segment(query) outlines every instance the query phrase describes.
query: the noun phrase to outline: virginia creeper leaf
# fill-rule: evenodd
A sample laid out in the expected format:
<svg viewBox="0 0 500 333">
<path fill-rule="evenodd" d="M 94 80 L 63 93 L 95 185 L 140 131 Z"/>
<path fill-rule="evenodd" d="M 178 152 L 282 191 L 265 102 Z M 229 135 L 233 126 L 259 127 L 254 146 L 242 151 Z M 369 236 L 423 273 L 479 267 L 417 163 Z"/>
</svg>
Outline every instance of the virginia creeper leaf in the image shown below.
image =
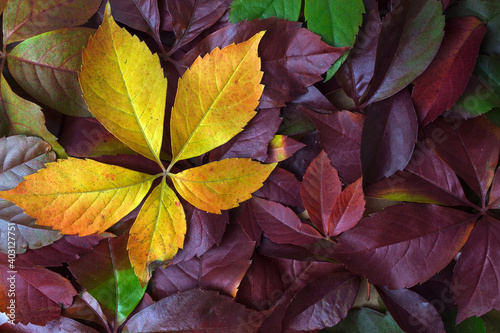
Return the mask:
<svg viewBox="0 0 500 333">
<path fill-rule="evenodd" d="M 334 206 L 328 219 L 328 228 L 326 232 L 328 236 L 335 236 L 352 228 L 360 221 L 363 216 L 365 205 L 365 203 L 362 185 L 362 177 L 355 182 L 351 184 L 343 191 L 340 194 L 336 199 Z"/>
<path fill-rule="evenodd" d="M 166 97 L 167 81 L 164 77 L 158 56 L 153 55 L 145 43 L 139 41 L 138 37 L 130 35 L 125 29 L 118 26 L 111 15 L 108 2 L 106 9 L 103 22 L 82 53 L 82 69 L 79 76 L 84 98 L 89 107 L 90 112 L 115 136 L 135 151 L 162 165 L 159 158 L 162 140 Z"/>
<path fill-rule="evenodd" d="M 45 32 L 62 28 L 78 26 L 84 24 L 97 10 L 102 0 L 52 0 L 42 1 L 20 0 L 18 1 L 9 1 L 3 15 L 3 37 L 4 45 L 32 37 Z"/>
<path fill-rule="evenodd" d="M 342 333 L 346 332 L 355 333 L 376 332 L 385 333 L 403 333 L 403 332 L 396 323 L 389 313 L 385 314 L 385 315 L 369 308 L 363 308 L 356 309 L 352 309 L 344 320 L 334 327 L 325 330 L 326 333 Z"/>
<path fill-rule="evenodd" d="M 0 136 L 23 135 L 28 135 L 37 136 L 42 138 L 51 145 L 52 149 L 55 151 L 59 158 L 63 158 L 67 156 L 63 149 L 57 141 L 57 139 L 53 134 L 49 132 L 45 126 L 45 118 L 39 106 L 31 102 L 20 97 L 14 93 L 8 84 L 3 75 L 0 75 Z"/>
<path fill-rule="evenodd" d="M 445 27 L 445 36 L 442 42 L 439 50 L 436 56 L 424 73 L 414 81 L 414 89 L 412 93 L 412 97 L 421 127 L 432 121 L 445 111 L 453 106 L 465 89 L 469 78 L 472 73 L 479 51 L 482 38 L 486 32 L 485 24 L 475 17 L 470 16 L 461 18 L 454 18 L 447 21 Z"/>
<path fill-rule="evenodd" d="M 150 34 L 156 39 L 156 33 L 159 37 L 160 19 L 161 19 L 159 11 L 158 0 L 110 0 L 113 16 L 116 21 L 121 22 L 133 28 Z"/>
<path fill-rule="evenodd" d="M 0 197 L 8 200 L 25 209 L 27 214 L 37 219 L 37 224 L 44 226 L 49 226 L 66 234 L 78 234 L 82 236 L 103 232 L 135 208 L 141 201 L 147 193 L 155 176 L 134 171 L 120 167 L 101 163 L 91 160 L 84 160 L 69 158 L 49 164 L 37 173 L 29 176 L 14 189 L 7 191 L 0 191 Z"/>
<path fill-rule="evenodd" d="M 264 87 L 260 83 L 262 76 L 260 69 L 260 60 L 257 54 L 257 49 L 264 32 L 259 32 L 247 41 L 236 45 L 230 45 L 221 50 L 217 48 L 203 58 L 198 58 L 179 81 L 174 106 L 172 110 L 171 123 L 172 153 L 174 158 L 172 164 L 179 160 L 195 157 L 227 142 L 239 132 L 257 112 L 254 111 L 257 106 Z"/>
<path fill-rule="evenodd" d="M 118 326 L 124 322 L 127 317 L 135 308 L 143 296 L 145 288 L 141 288 L 139 281 L 130 262 L 129 262 L 126 249 L 127 245 L 127 236 L 126 234 L 116 238 L 109 238 L 101 242 L 91 251 L 83 255 L 77 260 L 69 264 L 69 269 L 79 282 L 90 294 L 96 298 L 107 318 L 114 321 Z"/>
<path fill-rule="evenodd" d="M 254 1 L 234 0 L 231 4 L 231 10 L 229 16 L 229 21 L 232 23 L 236 23 L 244 20 L 263 19 L 271 17 L 276 17 L 280 19 L 285 19 L 289 21 L 298 21 L 301 8 L 301 0 L 258 0 Z"/>
<path fill-rule="evenodd" d="M 220 214 L 222 210 L 226 210 L 238 206 L 240 202 L 244 201 L 250 198 L 252 193 L 261 187 L 263 182 L 269 175 L 276 166 L 276 163 L 272 164 L 264 164 L 246 159 L 240 159 L 234 158 L 210 163 L 183 171 L 179 173 L 170 175 L 177 191 L 181 196 L 197 208 L 213 213 Z"/>
<path fill-rule="evenodd" d="M 276 168 L 265 181 L 263 187 L 258 190 L 254 193 L 257 196 L 273 201 L 279 202 L 285 205 L 304 208 L 304 206 L 300 194 L 300 183 L 294 174 L 282 168 Z"/>
<path fill-rule="evenodd" d="M 136 219 L 130 231 L 130 236 L 127 248 L 129 252 L 130 261 L 136 274 L 139 278 L 141 285 L 146 285 L 151 276 L 149 269 L 149 265 L 156 260 L 163 261 L 170 260 L 183 245 L 186 231 L 186 220 L 184 210 L 174 191 L 167 184 L 164 176 L 160 185 L 157 186 L 147 198 Z"/>
<path fill-rule="evenodd" d="M 69 28 L 49 32 L 36 36 L 24 41 L 15 47 L 8 55 L 8 66 L 11 73 L 24 90 L 44 104 L 64 114 L 82 117 L 87 117 L 91 115 L 85 102 L 81 96 L 82 92 L 78 80 L 77 73 L 81 66 L 81 50 L 87 43 L 89 37 L 94 33 L 94 29 L 82 28 Z"/>
</svg>

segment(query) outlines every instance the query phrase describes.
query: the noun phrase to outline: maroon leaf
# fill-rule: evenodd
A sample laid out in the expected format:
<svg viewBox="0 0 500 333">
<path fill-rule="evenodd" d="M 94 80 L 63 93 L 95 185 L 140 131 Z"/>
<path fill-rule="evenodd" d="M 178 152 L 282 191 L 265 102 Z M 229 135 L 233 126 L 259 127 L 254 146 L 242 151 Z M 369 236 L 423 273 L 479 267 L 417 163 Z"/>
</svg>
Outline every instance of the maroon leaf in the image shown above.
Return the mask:
<svg viewBox="0 0 500 333">
<path fill-rule="evenodd" d="M 255 197 L 252 198 L 255 216 L 258 223 L 266 235 L 272 240 L 280 244 L 289 244 L 298 245 L 313 244 L 324 237 L 315 229 L 309 225 L 302 222 L 292 210 L 278 203 Z"/>
<path fill-rule="evenodd" d="M 256 332 L 262 323 L 264 316 L 255 310 L 247 309 L 243 305 L 236 303 L 232 297 L 221 295 L 215 291 L 207 291 L 195 289 L 166 297 L 136 314 L 126 323 L 123 329 L 123 333 L 148 332 L 218 332 L 222 333 L 233 332 Z"/>
<path fill-rule="evenodd" d="M 290 172 L 278 167 L 279 168 L 274 169 L 270 176 L 266 180 L 261 188 L 254 193 L 254 195 L 273 201 L 279 202 L 285 205 L 304 208 L 300 195 L 300 183 L 294 175 Z"/>
<path fill-rule="evenodd" d="M 25 325 L 19 324 L 15 325 L 5 324 L 0 327 L 0 331 L 7 333 L 41 333 L 64 332 L 94 333 L 100 332 L 90 327 L 69 318 L 61 317 L 62 318 L 48 322 L 45 326 L 40 326 L 31 324 Z"/>
<path fill-rule="evenodd" d="M 284 327 L 289 330 L 296 331 L 309 331 L 322 329 L 328 327 L 334 326 L 346 317 L 353 304 L 358 292 L 360 281 L 360 277 L 350 272 L 338 272 L 320 278 L 313 281 L 297 293 L 288 307 L 284 319 Z"/>
<path fill-rule="evenodd" d="M 384 303 L 384 304 L 400 327 L 404 332 L 413 333 L 445 333 L 444 325 L 440 315 L 434 306 L 417 293 L 407 289 L 391 290 L 384 287 L 377 287 L 377 290 Z"/>
<path fill-rule="evenodd" d="M 342 185 L 337 172 L 331 165 L 327 154 L 323 150 L 307 169 L 301 184 L 301 189 L 300 193 L 311 222 L 315 224 L 318 229 L 326 235 L 329 231 L 329 219 L 336 201 L 342 190 Z"/>
<path fill-rule="evenodd" d="M 335 236 L 352 228 L 360 221 L 363 216 L 365 205 L 365 203 L 362 185 L 362 178 L 351 184 L 343 191 L 341 193 L 336 200 L 328 220 L 327 236 Z"/>
<path fill-rule="evenodd" d="M 65 306 L 70 306 L 73 300 L 73 296 L 78 294 L 70 282 L 58 274 L 43 268 L 27 268 L 15 267 L 15 272 L 12 267 L 4 264 L 0 264 L 0 288 L 2 295 L 0 295 L 0 310 L 8 315 L 12 313 L 16 323 L 28 324 L 43 325 L 52 320 L 59 318 L 61 313 L 61 304 Z"/>
<path fill-rule="evenodd" d="M 453 170 L 438 157 L 423 140 L 417 143 L 413 156 L 405 170 L 398 172 L 389 178 L 385 178 L 365 189 L 365 195 L 397 201 L 405 201 L 425 203 L 430 203 L 453 206 L 469 205 L 470 203 L 466 198 L 459 180 Z"/>
<path fill-rule="evenodd" d="M 260 105 L 260 109 L 277 107 L 281 107 L 298 96 L 307 92 L 305 88 L 323 79 L 319 76 L 327 71 L 330 67 L 348 48 L 333 48 L 321 41 L 319 36 L 306 29 L 301 27 L 301 23 L 270 18 L 263 20 L 255 20 L 248 22 L 244 21 L 221 29 L 205 38 L 184 56 L 181 62 L 187 69 L 199 55 L 204 55 L 216 47 L 224 47 L 232 43 L 239 43 L 249 38 L 259 31 L 267 30 L 259 45 L 259 53 L 262 63 L 262 70 L 264 74 L 262 82 L 265 86 Z M 277 76 L 281 80 L 276 80 Z"/>
<path fill-rule="evenodd" d="M 458 121 L 448 122 L 444 120 L 435 121 L 424 129 L 430 145 L 440 158 L 450 166 L 455 172 L 460 177 L 479 195 L 483 204 L 489 187 L 493 179 L 495 169 L 498 161 L 500 148 L 500 128 L 491 125 L 485 117 L 481 116 L 465 121 Z"/>
<path fill-rule="evenodd" d="M 411 286 L 425 281 L 448 264 L 458 252 L 471 232 L 476 216 L 451 208 L 433 205 L 405 204 L 386 208 L 382 211 L 362 220 L 352 229 L 340 235 L 338 242 L 338 246 L 333 248 L 333 258 L 344 263 L 348 269 L 367 278 L 372 283 L 378 285 L 386 285 L 393 290 Z"/>
<path fill-rule="evenodd" d="M 421 127 L 434 120 L 442 113 L 453 106 L 465 89 L 469 78 L 473 71 L 481 42 L 486 30 L 485 23 L 474 16 L 452 18 L 447 21 L 445 27 L 445 36 L 436 56 L 424 73 L 415 80 L 412 97 Z"/>
<path fill-rule="evenodd" d="M 363 177 L 365 186 L 373 183 L 385 177 L 389 177 L 399 170 L 403 170 L 410 160 L 417 139 L 418 129 L 417 119 L 410 95 L 407 90 L 403 90 L 392 97 L 380 102 L 373 104 L 370 108 L 364 124 L 361 143 L 361 161 L 363 172 Z"/>
<path fill-rule="evenodd" d="M 263 232 L 261 227 L 257 222 L 254 211 L 253 204 L 252 200 L 248 200 L 240 204 L 240 206 L 235 209 L 235 218 L 247 236 L 257 244 L 255 245 L 259 247 L 261 238 Z"/>
<path fill-rule="evenodd" d="M 307 145 L 307 149 L 302 149 L 298 151 L 295 155 L 288 159 L 280 163 L 281 167 L 291 172 L 300 180 L 302 179 L 304 174 L 306 170 L 312 162 L 318 155 L 322 150 L 319 133 L 315 130 L 314 132 L 302 138 L 301 142 Z"/>
<path fill-rule="evenodd" d="M 493 309 L 500 309 L 500 269 L 498 265 L 500 261 L 500 221 L 489 216 L 485 216 L 477 222 L 467 242 L 462 250 L 455 267 L 451 287 L 458 308 L 457 321 L 459 323 L 469 317 L 474 316 L 479 317 Z"/>
<path fill-rule="evenodd" d="M 321 114 L 308 110 L 304 110 L 305 114 L 311 119 L 317 128 L 320 134 L 322 147 L 327 152 L 332 164 L 345 182 L 352 183 L 361 177 L 361 164 L 360 153 L 362 130 L 365 117 L 358 113 L 354 113 L 347 111 L 334 112 L 330 114 Z"/>
<path fill-rule="evenodd" d="M 209 157 L 210 161 L 221 160 L 227 158 L 250 158 L 263 161 L 268 157 L 267 149 L 267 145 L 276 133 L 281 122 L 279 115 L 279 109 L 275 108 L 273 109 L 263 109 L 258 111 L 256 115 L 246 126 L 243 131 L 222 146 L 216 148 L 210 152 Z"/>
<path fill-rule="evenodd" d="M 332 242 L 326 239 L 316 242 L 310 246 L 305 247 L 291 244 L 279 244 L 274 242 L 264 235 L 261 240 L 261 244 L 257 249 L 260 254 L 271 257 L 303 261 L 310 261 L 327 262 L 329 257 L 322 251 L 326 248 L 327 250 L 333 246 Z"/>
<path fill-rule="evenodd" d="M 156 270 L 154 274 L 153 283 L 154 296 L 158 299 L 160 299 L 180 291 L 184 291 L 200 287 L 204 289 L 218 290 L 233 296 L 236 294 L 237 288 L 250 265 L 250 259 L 254 250 L 255 243 L 247 238 L 238 225 L 232 225 L 226 233 L 224 238 L 220 245 L 213 248 L 202 255 L 180 263 Z"/>
</svg>

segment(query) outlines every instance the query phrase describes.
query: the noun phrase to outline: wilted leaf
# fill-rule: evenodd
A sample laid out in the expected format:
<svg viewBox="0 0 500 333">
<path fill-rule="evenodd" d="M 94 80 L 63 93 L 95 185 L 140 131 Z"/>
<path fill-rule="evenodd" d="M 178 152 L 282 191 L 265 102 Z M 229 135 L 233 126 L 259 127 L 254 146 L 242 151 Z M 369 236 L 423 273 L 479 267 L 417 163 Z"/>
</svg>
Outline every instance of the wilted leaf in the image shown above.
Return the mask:
<svg viewBox="0 0 500 333">
<path fill-rule="evenodd" d="M 186 231 L 186 220 L 184 210 L 174 191 L 168 186 L 164 177 L 161 182 L 152 192 L 147 198 L 138 215 L 130 231 L 130 236 L 127 247 L 129 254 L 131 264 L 142 286 L 146 285 L 150 278 L 149 265 L 156 260 L 163 261 L 170 260 L 183 245 Z"/>
<path fill-rule="evenodd" d="M 8 55 L 8 65 L 10 72 L 24 90 L 44 104 L 64 114 L 82 117 L 87 117 L 91 115 L 85 102 L 81 96 L 82 92 L 78 80 L 77 72 L 81 66 L 81 49 L 87 44 L 88 38 L 96 31 L 86 28 L 68 28 L 42 34 L 24 41 L 15 47 Z"/>
<path fill-rule="evenodd" d="M 84 24 L 96 12 L 102 0 L 53 0 L 41 1 L 19 0 L 17 1 L 9 1 L 3 15 L 3 37 L 4 45 L 32 37 L 47 31 L 77 26 Z"/>
<path fill-rule="evenodd" d="M 126 250 L 128 235 L 123 235 L 117 238 L 109 238 L 103 241 L 91 251 L 83 255 L 77 260 L 69 264 L 69 269 L 79 282 L 100 304 L 104 313 L 108 319 L 113 320 L 117 326 L 123 323 L 139 302 L 144 294 L 145 288 L 141 288 L 138 277 L 134 274 L 134 269 L 129 262 Z"/>
<path fill-rule="evenodd" d="M 217 48 L 203 58 L 198 58 L 179 81 L 177 92 L 171 118 L 171 128 L 173 164 L 177 161 L 200 155 L 228 141 L 242 130 L 242 129 L 255 114 L 254 110 L 258 106 L 263 87 L 260 83 L 262 76 L 260 69 L 260 60 L 257 54 L 257 48 L 264 32 L 260 32 L 247 41 L 236 45 L 231 45 L 221 50 Z"/>
<path fill-rule="evenodd" d="M 115 136 L 135 151 L 162 165 L 159 158 L 162 140 L 167 84 L 157 56 L 153 55 L 145 43 L 139 41 L 138 37 L 130 35 L 125 29 L 119 27 L 112 18 L 108 2 L 105 13 L 103 23 L 90 39 L 82 54 L 82 69 L 79 76 L 84 98 L 94 116 Z"/>
<path fill-rule="evenodd" d="M 59 158 L 67 157 L 65 151 L 59 144 L 56 137 L 48 131 L 45 125 L 45 118 L 39 106 L 20 97 L 13 92 L 2 74 L 0 80 L 0 136 L 25 135 L 31 135 L 41 137 L 50 144 L 53 150 L 57 153 Z"/>
<path fill-rule="evenodd" d="M 255 19 L 265 19 L 271 17 L 276 17 L 279 19 L 285 19 L 289 21 L 298 21 L 301 8 L 301 0 L 258 0 L 254 1 L 238 0 L 234 0 L 231 4 L 231 10 L 229 16 L 229 22 L 236 23 L 245 20 L 245 19 L 249 21 Z"/>
<path fill-rule="evenodd" d="M 436 56 L 421 76 L 414 81 L 414 89 L 412 93 L 412 97 L 419 120 L 421 126 L 424 126 L 436 118 L 447 109 L 450 109 L 464 91 L 475 64 L 482 38 L 486 32 L 485 24 L 475 17 L 470 16 L 468 17 L 451 19 L 446 22 L 445 29 L 445 34 L 439 50 Z"/>
<path fill-rule="evenodd" d="M 276 164 L 264 164 L 246 159 L 238 159 L 234 158 L 210 163 L 183 171 L 179 173 L 170 175 L 176 189 L 181 196 L 197 208 L 204 210 L 208 212 L 220 214 L 220 211 L 236 207 L 242 202 L 250 198 L 252 193 L 261 187 L 263 182 L 269 175 L 276 166 Z"/>
<path fill-rule="evenodd" d="M 49 164 L 37 173 L 29 176 L 13 190 L 0 192 L 1 197 L 8 200 L 25 209 L 27 214 L 37 219 L 37 224 L 54 228 L 68 234 L 78 234 L 82 236 L 104 231 L 131 211 L 139 204 L 146 194 L 156 176 L 141 173 L 115 166 L 105 164 L 90 160 L 82 160 L 69 158 Z"/>
<path fill-rule="evenodd" d="M 352 228 L 360 221 L 363 216 L 365 205 L 365 203 L 362 185 L 362 178 L 351 184 L 343 191 L 340 194 L 336 199 L 334 206 L 328 219 L 328 228 L 326 232 L 327 236 L 335 236 Z"/>
</svg>

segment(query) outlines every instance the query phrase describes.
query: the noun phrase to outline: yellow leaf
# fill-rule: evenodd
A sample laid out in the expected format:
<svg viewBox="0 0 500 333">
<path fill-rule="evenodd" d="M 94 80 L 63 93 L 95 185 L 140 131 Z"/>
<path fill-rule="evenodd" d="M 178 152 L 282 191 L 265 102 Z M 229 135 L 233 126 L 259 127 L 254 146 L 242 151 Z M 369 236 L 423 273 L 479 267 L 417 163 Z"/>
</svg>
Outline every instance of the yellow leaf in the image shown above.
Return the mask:
<svg viewBox="0 0 500 333">
<path fill-rule="evenodd" d="M 276 166 L 276 163 L 270 164 L 262 164 L 258 162 L 247 159 L 232 158 L 206 164 L 199 167 L 192 168 L 176 174 L 170 174 L 174 185 L 181 196 L 198 208 L 208 212 L 220 214 L 221 210 L 224 210 L 239 206 L 239 202 L 245 201 L 250 198 L 252 193 L 259 189 L 264 181 Z"/>
<path fill-rule="evenodd" d="M 255 109 L 258 105 L 263 89 L 260 83 L 262 76 L 260 59 L 257 53 L 257 49 L 264 32 L 259 32 L 249 40 L 237 45 L 233 44 L 226 47 L 221 50 L 217 48 L 203 58 L 198 58 L 179 81 L 177 92 L 171 118 L 171 131 L 173 160 L 172 165 L 177 161 L 197 156 L 207 152 L 223 144 L 239 133 L 242 129 L 255 114 Z"/>
<path fill-rule="evenodd" d="M 153 181 L 157 177 L 123 168 L 94 161 L 70 158 L 47 164 L 46 168 L 26 177 L 16 188 L 8 191 L 0 191 L 0 197 L 10 201 L 24 209 L 27 214 L 37 219 L 37 224 L 59 230 L 65 234 L 77 234 L 83 236 L 104 231 L 134 209 L 146 195 Z"/>
<path fill-rule="evenodd" d="M 148 265 L 157 260 L 164 261 L 171 259 L 177 252 L 178 248 L 182 248 L 186 231 L 186 220 L 183 208 L 175 193 L 166 183 L 164 177 L 161 184 L 156 187 L 147 199 L 141 209 L 137 218 L 130 231 L 130 236 L 127 245 L 130 261 L 139 280 L 142 286 L 146 285 L 151 276 Z"/>
<path fill-rule="evenodd" d="M 112 134 L 135 151 L 155 161 L 162 167 L 159 156 L 162 139 L 166 97 L 167 81 L 164 77 L 158 56 L 152 54 L 145 43 L 118 26 L 112 17 L 108 3 L 105 11 L 103 23 L 89 41 L 82 54 L 82 67 L 79 77 L 84 99 L 88 105 L 91 112 Z"/>
</svg>

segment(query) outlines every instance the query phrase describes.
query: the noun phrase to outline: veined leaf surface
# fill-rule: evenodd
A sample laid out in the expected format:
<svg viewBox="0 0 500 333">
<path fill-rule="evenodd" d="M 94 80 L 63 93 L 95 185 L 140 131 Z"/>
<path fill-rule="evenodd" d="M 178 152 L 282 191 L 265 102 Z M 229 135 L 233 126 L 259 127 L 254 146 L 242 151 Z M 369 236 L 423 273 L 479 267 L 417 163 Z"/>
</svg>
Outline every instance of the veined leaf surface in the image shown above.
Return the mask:
<svg viewBox="0 0 500 333">
<path fill-rule="evenodd" d="M 182 206 L 174 191 L 167 185 L 164 177 L 161 184 L 157 186 L 149 196 L 140 211 L 130 231 L 130 236 L 127 247 L 129 251 L 129 255 L 130 261 L 139 280 L 142 285 L 146 285 L 151 276 L 148 265 L 157 260 L 163 261 L 171 259 L 177 252 L 178 248 L 182 248 L 186 231 L 186 217 Z"/>
<path fill-rule="evenodd" d="M 225 143 L 241 131 L 251 118 L 256 114 L 255 109 L 258 105 L 264 87 L 260 83 L 263 74 L 260 70 L 261 64 L 260 59 L 257 54 L 257 49 L 264 32 L 259 32 L 247 41 L 237 45 L 233 44 L 221 49 L 217 48 L 203 58 L 197 58 L 179 81 L 177 92 L 171 118 L 171 130 L 173 159 L 172 164 L 179 160 L 191 158 L 207 152 Z"/>
<path fill-rule="evenodd" d="M 103 22 L 82 53 L 82 69 L 79 76 L 84 98 L 92 114 L 116 137 L 135 151 L 161 164 L 159 157 L 162 139 L 166 97 L 167 81 L 164 77 L 158 56 L 153 55 L 145 43 L 118 26 L 111 15 L 109 3 L 107 4 Z"/>
<path fill-rule="evenodd" d="M 37 224 L 60 230 L 65 234 L 78 234 L 82 236 L 103 232 L 135 208 L 145 196 L 156 176 L 142 173 L 90 160 L 83 160 L 72 158 L 47 164 L 47 168 L 29 176 L 14 189 L 7 191 L 0 191 L 0 197 L 10 201 L 24 209 L 27 214 L 37 219 Z"/>
<path fill-rule="evenodd" d="M 242 159 L 234 158 L 206 164 L 199 167 L 192 168 L 176 174 L 170 174 L 175 187 L 181 196 L 198 208 L 213 213 L 220 214 L 221 210 L 224 210 L 239 206 L 239 202 L 245 201 L 250 198 L 252 193 L 261 187 L 263 182 L 269 175 L 276 166 L 276 163 L 270 164 L 263 164 L 247 159 Z"/>
</svg>

